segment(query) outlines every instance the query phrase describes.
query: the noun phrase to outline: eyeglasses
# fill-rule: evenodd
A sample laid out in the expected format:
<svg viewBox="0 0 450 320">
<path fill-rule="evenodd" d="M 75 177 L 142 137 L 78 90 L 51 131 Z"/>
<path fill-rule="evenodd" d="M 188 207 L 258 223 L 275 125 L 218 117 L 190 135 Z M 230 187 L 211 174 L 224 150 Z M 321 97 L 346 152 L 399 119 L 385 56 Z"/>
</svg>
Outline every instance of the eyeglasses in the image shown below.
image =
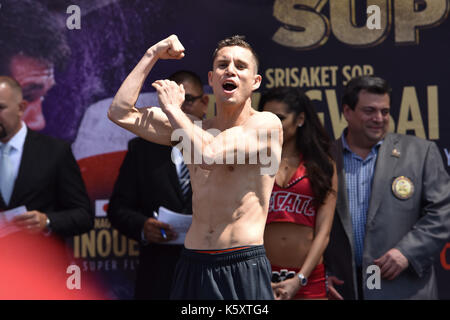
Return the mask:
<svg viewBox="0 0 450 320">
<path fill-rule="evenodd" d="M 189 94 L 185 94 L 185 99 L 183 104 L 188 105 L 192 105 L 195 101 L 196 100 L 201 98 L 202 96 L 203 98 L 203 94 L 202 94 L 198 96 L 194 96 Z"/>
</svg>

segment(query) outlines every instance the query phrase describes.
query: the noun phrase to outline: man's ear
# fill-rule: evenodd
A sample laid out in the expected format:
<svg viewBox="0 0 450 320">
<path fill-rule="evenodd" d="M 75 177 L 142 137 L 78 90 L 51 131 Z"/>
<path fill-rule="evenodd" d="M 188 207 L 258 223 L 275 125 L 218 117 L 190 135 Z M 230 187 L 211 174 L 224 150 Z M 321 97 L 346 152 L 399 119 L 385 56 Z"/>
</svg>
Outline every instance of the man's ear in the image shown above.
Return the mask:
<svg viewBox="0 0 450 320">
<path fill-rule="evenodd" d="M 350 114 L 350 112 L 354 111 L 346 104 L 343 104 L 342 108 L 343 112 L 343 114 L 346 120 L 348 120 L 348 118 Z"/>
<path fill-rule="evenodd" d="M 28 106 L 28 102 L 26 100 L 22 100 L 19 104 L 20 116 L 22 117 L 23 114 Z"/>
<path fill-rule="evenodd" d="M 262 80 L 262 79 L 261 75 L 257 74 L 256 74 L 254 79 L 254 83 L 252 87 L 254 92 L 256 90 L 260 87 Z"/>
<path fill-rule="evenodd" d="M 209 71 L 208 74 L 208 82 L 209 86 L 213 87 L 212 86 L 212 71 Z"/>
<path fill-rule="evenodd" d="M 203 105 L 203 106 L 202 110 L 204 115 L 206 115 L 208 109 L 209 97 L 208 95 L 204 94 L 201 99 L 201 101 Z"/>
<path fill-rule="evenodd" d="M 201 98 L 202 103 L 206 105 L 208 105 L 209 101 L 209 96 L 206 94 L 204 94 Z"/>
</svg>

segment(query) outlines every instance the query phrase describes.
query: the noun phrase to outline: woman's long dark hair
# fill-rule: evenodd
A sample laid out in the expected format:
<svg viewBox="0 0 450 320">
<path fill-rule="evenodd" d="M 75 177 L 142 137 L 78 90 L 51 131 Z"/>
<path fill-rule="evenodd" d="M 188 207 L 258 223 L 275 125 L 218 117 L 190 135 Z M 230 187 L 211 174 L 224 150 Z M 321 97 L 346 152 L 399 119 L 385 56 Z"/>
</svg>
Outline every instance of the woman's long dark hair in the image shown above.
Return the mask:
<svg viewBox="0 0 450 320">
<path fill-rule="evenodd" d="M 297 128 L 296 137 L 296 144 L 298 151 L 302 154 L 303 159 L 315 198 L 315 205 L 318 207 L 324 203 L 326 198 L 330 192 L 333 192 L 332 185 L 332 178 L 334 171 L 331 152 L 330 153 L 331 141 L 326 131 L 320 121 L 311 101 L 301 89 L 290 87 L 278 87 L 268 91 L 262 95 L 259 105 L 259 110 L 263 111 L 264 105 L 270 101 L 277 101 L 285 103 L 288 107 L 288 112 L 295 113 L 294 122 L 301 112 L 304 112 L 305 118 L 303 126 Z"/>
</svg>

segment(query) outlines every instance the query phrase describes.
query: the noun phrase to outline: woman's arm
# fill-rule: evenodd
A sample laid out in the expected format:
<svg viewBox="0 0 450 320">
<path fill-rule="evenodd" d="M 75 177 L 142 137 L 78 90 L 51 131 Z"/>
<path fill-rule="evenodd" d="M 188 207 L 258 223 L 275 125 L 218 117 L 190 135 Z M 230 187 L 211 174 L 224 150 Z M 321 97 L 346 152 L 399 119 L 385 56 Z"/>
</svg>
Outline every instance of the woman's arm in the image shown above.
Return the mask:
<svg viewBox="0 0 450 320">
<path fill-rule="evenodd" d="M 329 237 L 333 221 L 336 204 L 337 194 L 337 177 L 335 165 L 333 163 L 334 171 L 332 178 L 332 190 L 328 195 L 323 205 L 318 209 L 316 219 L 316 224 L 314 232 L 314 239 L 306 258 L 299 272 L 308 278 L 321 259 L 329 241 Z"/>
</svg>

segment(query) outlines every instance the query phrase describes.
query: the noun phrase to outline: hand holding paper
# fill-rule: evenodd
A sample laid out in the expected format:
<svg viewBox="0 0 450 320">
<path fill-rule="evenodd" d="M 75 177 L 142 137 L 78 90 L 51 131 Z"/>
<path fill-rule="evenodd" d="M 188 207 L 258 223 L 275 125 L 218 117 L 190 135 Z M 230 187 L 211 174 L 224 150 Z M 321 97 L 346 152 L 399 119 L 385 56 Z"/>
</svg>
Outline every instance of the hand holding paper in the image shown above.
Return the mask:
<svg viewBox="0 0 450 320">
<path fill-rule="evenodd" d="M 161 243 L 175 239 L 177 235 L 176 234 L 170 225 L 165 223 L 158 220 L 156 216 L 147 219 L 144 224 L 144 228 L 143 230 L 145 238 L 148 242 L 153 243 Z M 165 239 L 161 231 L 162 229 L 167 237 Z"/>
<path fill-rule="evenodd" d="M 161 206 L 158 211 L 158 221 L 163 222 L 170 225 L 174 231 L 178 234 L 177 238 L 171 241 L 163 242 L 163 244 L 184 244 L 185 237 L 188 230 L 192 222 L 192 216 L 190 215 L 182 214 L 174 212 L 166 208 Z"/>
<path fill-rule="evenodd" d="M 15 225 L 13 221 L 14 217 L 19 216 L 27 212 L 27 208 L 25 206 L 21 206 L 16 208 L 1 212 L 0 213 L 0 238 L 5 236 L 9 234 L 17 232 L 22 230 L 17 226 Z"/>
</svg>

